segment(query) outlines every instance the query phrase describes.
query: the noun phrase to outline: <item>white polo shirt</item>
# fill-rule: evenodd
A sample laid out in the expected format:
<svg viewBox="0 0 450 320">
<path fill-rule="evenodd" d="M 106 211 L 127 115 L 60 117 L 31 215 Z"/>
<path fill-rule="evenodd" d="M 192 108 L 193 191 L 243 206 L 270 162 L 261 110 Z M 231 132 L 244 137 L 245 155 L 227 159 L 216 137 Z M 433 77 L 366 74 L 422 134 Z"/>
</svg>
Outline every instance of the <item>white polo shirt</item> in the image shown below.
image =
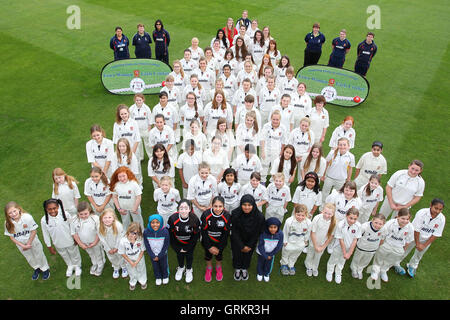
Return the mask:
<svg viewBox="0 0 450 320">
<path fill-rule="evenodd" d="M 369 182 L 370 176 L 374 174 L 377 175 L 387 174 L 387 163 L 385 157 L 381 154 L 377 157 L 374 156 L 372 152 L 365 152 L 361 157 L 356 165 L 356 169 L 360 169 L 360 172 L 358 176 L 354 181 L 361 184 L 359 185 L 365 184 Z"/>
<path fill-rule="evenodd" d="M 302 132 L 300 128 L 298 127 L 294 129 L 290 132 L 288 143 L 294 146 L 295 150 L 295 155 L 298 156 L 303 155 L 301 154 L 307 153 L 314 143 L 315 139 L 314 132 L 312 131 L 306 132 Z"/>
<path fill-rule="evenodd" d="M 138 121 L 136 121 L 130 117 L 126 123 L 122 121 L 119 124 L 115 122 L 113 126 L 113 143 L 116 144 L 120 138 L 126 138 L 129 142 L 131 147 L 132 146 L 137 142 L 140 142 L 141 139 L 139 130 L 139 126 L 137 122 Z"/>
<path fill-rule="evenodd" d="M 135 104 L 132 105 L 129 109 L 130 117 L 135 120 L 138 124 L 140 131 L 140 133 L 144 132 L 148 132 L 148 128 L 151 123 L 151 111 L 149 107 L 144 103 L 143 104 L 140 108 Z"/>
<path fill-rule="evenodd" d="M 187 199 L 190 200 L 196 199 L 200 205 L 209 205 L 210 201 L 217 195 L 217 180 L 211 175 L 208 176 L 206 180 L 202 180 L 198 174 L 190 179 L 188 183 L 189 186 L 188 189 Z"/>
<path fill-rule="evenodd" d="M 240 81 L 241 85 L 241 86 L 238 90 L 237 89 L 232 97 L 231 105 L 236 106 L 236 110 L 240 108 L 241 107 L 245 107 L 245 97 L 249 94 L 253 96 L 255 100 L 254 105 L 256 105 L 256 100 L 257 96 L 255 90 L 251 87 L 248 92 L 245 92 L 242 88 L 242 81 Z M 244 77 L 242 80 L 245 79 Z"/>
<path fill-rule="evenodd" d="M 272 106 L 272 107 L 268 117 L 268 119 L 270 119 L 272 114 L 275 110 L 279 111 L 281 115 L 281 124 L 283 124 L 289 132 L 292 124 L 292 128 L 294 124 L 294 115 L 295 111 L 292 105 L 288 105 L 285 109 L 280 104 Z"/>
<path fill-rule="evenodd" d="M 353 154 L 349 151 L 342 155 L 338 151 L 335 158 L 334 155 L 335 150 L 330 150 L 330 151 L 326 158 L 327 162 L 331 161 L 331 163 L 327 169 L 326 176 L 336 180 L 346 180 L 348 175 L 347 171 L 348 167 L 355 167 L 355 159 Z"/>
<path fill-rule="evenodd" d="M 223 80 L 224 84 L 223 91 L 225 91 L 228 98 L 229 97 L 233 97 L 238 88 L 237 84 L 237 80 L 235 76 L 233 75 L 233 71 L 230 76 L 227 78 L 224 74 L 220 75 L 220 78 Z"/>
<path fill-rule="evenodd" d="M 178 74 L 173 71 L 172 72 L 168 74 L 174 77 L 174 87 L 178 89 L 180 94 L 182 93 L 186 85 L 186 81 L 189 80 L 189 77 L 186 77 L 186 74 L 183 78 L 180 72 Z M 182 100 L 185 100 L 185 96 L 184 99 L 182 96 Z"/>
<path fill-rule="evenodd" d="M 115 234 L 114 235 L 112 226 L 109 227 L 105 225 L 105 233 L 104 237 L 100 232 L 98 234 L 100 241 L 103 246 L 104 250 L 107 252 L 111 250 L 111 249 L 118 248 L 118 247 L 120 240 L 124 235 L 123 225 L 117 220 L 114 222 L 117 230 L 117 234 Z"/>
<path fill-rule="evenodd" d="M 430 208 L 423 208 L 417 212 L 413 221 L 412 222 L 415 231 L 420 233 L 419 241 L 422 243 L 427 241 L 431 236 L 441 237 L 445 224 L 446 220 L 444 215 L 440 212 L 434 220 L 431 216 Z"/>
<path fill-rule="evenodd" d="M 247 129 L 245 122 L 242 122 L 238 127 L 236 131 L 236 145 L 239 146 L 244 146 L 247 144 L 251 144 L 256 147 L 259 146 L 259 134 L 252 128 L 254 127 L 248 128 Z"/>
<path fill-rule="evenodd" d="M 132 180 L 128 180 L 126 183 L 118 182 L 116 184 L 113 193 L 118 196 L 118 201 L 121 209 L 128 210 L 132 210 L 134 206 L 136 197 L 142 194 L 142 190 L 136 181 Z"/>
<path fill-rule="evenodd" d="M 182 102 L 186 103 L 186 97 L 188 93 L 192 92 L 195 94 L 196 98 L 197 105 L 203 108 L 203 102 L 207 100 L 207 96 L 208 90 L 205 90 L 202 86 L 202 89 L 199 89 L 199 87 L 194 88 L 189 84 L 187 84 L 184 89 L 182 93 Z"/>
<path fill-rule="evenodd" d="M 186 182 L 187 184 L 190 180 L 190 179 L 198 173 L 198 167 L 199 165 L 202 161 L 202 152 L 195 152 L 191 157 L 186 151 L 179 156 L 176 166 L 176 167 L 180 169 L 183 169 L 183 175 Z"/>
<path fill-rule="evenodd" d="M 240 185 L 239 183 L 233 183 L 231 187 L 224 181 L 223 181 L 218 184 L 217 189 L 218 195 L 222 196 L 224 198 L 225 202 L 226 205 L 231 206 L 235 205 L 239 203 L 239 199 Z"/>
<path fill-rule="evenodd" d="M 335 128 L 330 139 L 329 146 L 331 148 L 337 148 L 339 139 L 344 137 L 348 139 L 350 142 L 350 149 L 354 148 L 355 144 L 356 133 L 354 129 L 352 127 L 348 130 L 344 130 L 343 126 L 339 124 L 339 126 Z"/>
<path fill-rule="evenodd" d="M 187 62 L 184 58 L 180 60 L 185 76 L 185 78 L 189 78 L 192 73 L 193 75 L 193 71 L 198 68 L 198 63 L 194 60 L 192 58 L 188 61 Z"/>
<path fill-rule="evenodd" d="M 71 190 L 67 182 L 66 180 L 63 184 L 59 184 L 58 187 L 58 193 L 56 196 L 54 189 L 54 185 L 53 183 L 52 190 L 52 198 L 59 199 L 63 202 L 64 209 L 67 211 L 71 211 L 76 212 L 75 198 L 80 199 L 81 198 L 77 184 L 73 182 L 72 185 L 73 188 Z"/>
<path fill-rule="evenodd" d="M 243 80 L 245 80 L 247 78 L 251 81 L 252 89 L 251 87 L 250 91 L 254 91 L 253 93 L 249 92 L 251 94 L 256 98 L 256 93 L 253 88 L 255 87 L 258 81 L 258 77 L 256 72 L 255 72 L 252 67 L 252 71 L 249 73 L 248 73 L 244 70 L 240 70 L 237 75 L 236 79 L 240 85 L 238 91 L 236 91 L 235 96 L 237 92 L 241 91 L 243 92 L 242 86 Z M 243 99 L 240 100 L 243 101 Z"/>
<path fill-rule="evenodd" d="M 311 189 L 307 189 L 306 185 L 302 191 L 303 186 L 298 186 L 295 191 L 292 201 L 295 204 L 303 204 L 307 207 L 308 211 L 308 213 L 311 212 L 312 208 L 315 206 L 319 207 L 322 203 L 322 195 L 320 190 L 317 194 Z"/>
<path fill-rule="evenodd" d="M 178 124 L 180 120 L 179 115 L 177 111 L 173 105 L 168 103 L 164 108 L 158 103 L 158 104 L 153 107 L 151 118 L 151 124 L 155 125 L 155 116 L 158 114 L 162 114 L 164 117 L 165 121 L 165 125 L 170 126 L 168 127 L 173 128 L 174 124 Z"/>
<path fill-rule="evenodd" d="M 361 238 L 361 224 L 357 221 L 353 224 L 350 226 L 347 221 L 347 219 L 343 219 L 337 223 L 335 235 L 336 240 L 337 239 L 342 239 L 344 242 L 345 248 L 348 250 L 355 239 L 357 239 Z M 336 247 L 339 246 L 339 241 L 336 241 Z"/>
<path fill-rule="evenodd" d="M 336 205 L 336 209 L 335 214 L 337 220 L 339 221 L 345 219 L 347 211 L 351 208 L 354 207 L 359 210 L 361 206 L 361 201 L 358 197 L 354 198 L 352 198 L 349 200 L 345 199 L 344 193 L 342 191 L 342 193 L 334 189 L 331 194 L 327 196 L 326 201 L 326 203 L 332 203 Z"/>
<path fill-rule="evenodd" d="M 266 154 L 266 156 L 270 153 L 276 152 L 280 153 L 282 145 L 287 143 L 288 137 L 288 133 L 284 125 L 280 124 L 278 128 L 273 128 L 270 122 L 264 125 L 261 131 L 260 141 L 264 141 L 264 145 Z"/>
<path fill-rule="evenodd" d="M 103 168 L 108 160 L 109 162 L 114 154 L 114 145 L 112 141 L 106 138 L 103 138 L 101 144 L 97 144 L 97 142 L 92 139 L 86 143 L 86 151 L 88 162 L 92 164 L 96 162 Z"/>
<path fill-rule="evenodd" d="M 202 48 L 198 47 L 196 48 L 198 49 L 193 49 L 190 45 L 189 49 L 191 50 L 191 59 L 197 62 L 197 64 L 200 58 L 200 57 L 204 57 L 204 52 Z"/>
<path fill-rule="evenodd" d="M 182 149 L 185 150 L 185 142 L 189 139 L 190 139 L 194 140 L 195 144 L 195 151 L 200 153 L 203 154 L 203 153 L 207 148 L 208 144 L 206 136 L 203 132 L 199 131 L 195 137 L 190 131 L 186 131 L 184 134 L 182 145 Z"/>
<path fill-rule="evenodd" d="M 15 221 L 11 219 L 14 226 L 14 233 L 9 233 L 5 225 L 5 230 L 4 235 L 11 236 L 16 240 L 24 244 L 30 239 L 31 232 L 38 229 L 38 224 L 34 220 L 32 216 L 28 213 L 22 213 L 20 216 L 19 221 Z"/>
<path fill-rule="evenodd" d="M 324 108 L 322 108 L 322 110 L 319 114 L 314 106 L 311 111 L 310 118 L 311 122 L 310 126 L 310 130 L 314 132 L 316 138 L 316 142 L 319 141 L 322 134 L 324 128 L 328 128 L 329 126 L 329 116 L 328 111 Z"/>
<path fill-rule="evenodd" d="M 175 144 L 175 140 L 174 133 L 173 129 L 167 125 L 164 125 L 163 129 L 161 132 L 156 126 L 150 130 L 149 135 L 149 146 L 153 148 L 157 143 L 163 144 L 165 146 L 166 150 L 169 144 L 173 145 Z"/>
<path fill-rule="evenodd" d="M 146 251 L 146 250 L 142 237 L 141 239 L 137 238 L 134 244 L 130 242 L 126 236 L 125 236 L 119 241 L 118 251 L 117 253 L 121 255 L 124 254 L 133 262 L 137 260 L 139 256 L 142 251 Z"/>
<path fill-rule="evenodd" d="M 86 219 L 81 219 L 77 217 L 72 220 L 70 224 L 71 236 L 77 234 L 82 242 L 88 245 L 94 242 L 96 238 L 99 227 L 100 222 L 98 216 L 94 214 L 90 214 Z"/>
<path fill-rule="evenodd" d="M 327 239 L 328 230 L 331 222 L 331 219 L 327 220 L 325 220 L 322 213 L 320 213 L 315 216 L 312 221 L 311 228 L 311 232 L 315 233 L 316 240 L 316 244 L 319 246 L 323 245 Z M 335 227 L 331 235 L 332 236 L 334 235 L 336 231 L 336 227 Z"/>
<path fill-rule="evenodd" d="M 140 174 L 139 166 L 139 162 L 135 154 L 133 153 L 132 152 L 132 157 L 129 165 L 128 162 L 128 156 L 125 154 L 121 154 L 119 155 L 120 161 L 120 163 L 116 153 L 115 152 L 113 156 L 111 159 L 111 171 L 113 172 L 119 168 L 120 167 L 126 167 L 130 169 L 133 173 L 135 176 Z"/>
<path fill-rule="evenodd" d="M 291 177 L 290 170 L 291 172 L 291 160 L 282 160 L 284 161 L 283 166 L 283 173 L 285 178 L 285 182 L 288 186 L 288 182 Z M 276 158 L 278 159 L 275 159 L 272 166 L 271 167 L 270 173 L 272 176 L 270 180 L 271 183 L 273 180 L 273 175 L 278 172 L 278 168 L 280 164 L 280 158 Z"/>
<path fill-rule="evenodd" d="M 373 210 L 377 203 L 383 201 L 383 189 L 380 185 L 369 194 L 371 195 L 367 195 L 365 189 L 367 185 L 362 186 L 358 191 L 358 197 L 360 198 L 362 205 L 361 203 L 361 208 L 371 211 Z"/>
<path fill-rule="evenodd" d="M 197 69 L 192 73 L 197 74 L 199 83 L 201 84 L 202 88 L 208 91 L 212 88 L 214 88 L 216 79 L 215 72 L 213 73 L 210 69 L 206 68 L 205 72 L 200 69 Z"/>
<path fill-rule="evenodd" d="M 261 131 L 262 127 L 261 116 L 260 111 L 256 108 L 254 104 L 251 110 L 246 109 L 245 106 L 238 106 L 236 111 L 235 118 L 235 124 L 239 125 L 244 124 L 245 126 L 245 119 L 247 112 L 252 111 L 256 112 L 256 120 L 258 124 L 259 132 Z"/>
<path fill-rule="evenodd" d="M 368 221 L 363 223 L 361 227 L 361 237 L 357 243 L 357 248 L 362 251 L 369 252 L 374 252 L 378 249 L 380 245 L 380 241 L 385 239 L 386 234 L 386 230 L 384 226 L 379 230 L 373 229 L 372 222 Z"/>
<path fill-rule="evenodd" d="M 215 130 L 217 127 L 217 123 L 220 118 L 225 118 L 227 123 L 232 123 L 233 121 L 233 113 L 231 107 L 230 107 L 227 102 L 225 109 L 224 108 L 223 110 L 221 106 L 215 110 L 212 106 L 212 101 L 205 106 L 204 111 L 204 120 L 207 124 L 206 128 L 207 132 L 211 132 Z"/>
<path fill-rule="evenodd" d="M 197 105 L 197 110 L 198 118 L 196 118 L 196 112 L 195 107 L 190 108 L 186 102 L 180 109 L 179 115 L 180 121 L 180 125 L 181 123 L 184 127 L 185 132 L 190 130 L 190 124 L 192 120 L 196 119 L 200 122 L 199 118 L 204 116 L 203 108 L 201 106 Z"/>
<path fill-rule="evenodd" d="M 309 172 L 315 172 L 315 170 L 317 159 L 312 158 L 310 164 L 308 168 L 304 169 L 304 164 L 306 163 L 307 155 L 303 155 L 300 165 L 298 170 L 303 170 L 305 174 Z M 320 163 L 318 172 L 316 172 L 319 178 L 320 179 L 324 174 L 327 162 L 324 157 L 321 157 L 320 159 Z"/>
<path fill-rule="evenodd" d="M 297 94 L 295 93 L 297 92 L 298 80 L 294 77 L 289 80 L 286 76 L 283 80 L 279 81 L 278 82 L 278 87 L 282 96 L 284 94 L 289 94 L 292 100 Z M 292 103 L 292 101 L 291 99 L 291 103 Z"/>
<path fill-rule="evenodd" d="M 252 187 L 250 183 L 248 183 L 243 186 L 242 187 L 240 191 L 240 199 L 241 197 L 247 194 L 252 195 L 255 200 L 256 204 L 262 201 L 266 201 L 268 200 L 267 193 L 267 188 L 261 184 L 260 184 L 255 188 Z"/>
<path fill-rule="evenodd" d="M 174 85 L 172 89 L 170 89 L 166 86 L 162 88 L 160 92 L 166 92 L 168 95 L 168 103 L 172 105 L 178 112 L 179 108 L 179 104 L 181 103 L 182 99 L 181 95 L 182 89 L 180 92 L 180 89 Z"/>
<path fill-rule="evenodd" d="M 109 186 L 105 186 L 101 180 L 100 180 L 96 185 L 91 178 L 87 178 L 85 182 L 84 187 L 84 194 L 89 197 L 89 196 L 93 198 L 94 202 L 98 205 L 102 205 L 105 201 L 106 197 L 111 193 L 109 189 Z"/>
<path fill-rule="evenodd" d="M 423 196 L 425 186 L 425 182 L 421 176 L 411 177 L 408 174 L 408 170 L 404 169 L 396 172 L 391 176 L 387 183 L 392 189 L 392 195 L 393 201 L 399 204 L 403 205 L 407 203 L 412 200 L 414 196 Z"/>
<path fill-rule="evenodd" d="M 218 153 L 214 154 L 211 149 L 207 149 L 203 154 L 203 161 L 209 164 L 210 168 L 210 174 L 217 178 L 220 172 L 225 169 L 229 167 L 229 161 L 228 156 L 225 151 L 222 150 L 224 149 L 220 149 Z"/>
<path fill-rule="evenodd" d="M 156 203 L 157 201 L 157 212 L 161 215 L 168 215 L 177 212 L 177 208 L 178 204 L 176 203 L 181 200 L 179 191 L 174 188 L 170 188 L 167 194 L 163 192 L 162 188 L 159 188 L 154 191 L 153 198 Z"/>
<path fill-rule="evenodd" d="M 414 241 L 414 228 L 412 223 L 408 222 L 408 224 L 401 229 L 399 225 L 397 219 L 391 219 L 385 224 L 386 232 L 386 237 L 385 242 L 389 244 L 394 247 L 403 248 L 407 244 Z"/>
<path fill-rule="evenodd" d="M 282 207 L 286 204 L 284 203 L 291 201 L 291 196 L 289 186 L 288 188 L 285 184 L 281 189 L 276 189 L 275 183 L 270 183 L 268 187 L 267 186 L 268 202 L 268 207 Z"/>
<path fill-rule="evenodd" d="M 276 87 L 272 90 L 269 90 L 266 85 L 264 88 L 262 88 L 259 94 L 259 102 L 260 110 L 261 112 L 270 113 L 271 110 L 274 105 L 278 105 L 280 101 L 281 95 L 279 91 Z"/>
<path fill-rule="evenodd" d="M 250 155 L 252 156 L 248 159 L 246 158 L 245 153 L 241 153 L 243 154 L 238 155 L 236 159 L 234 161 L 232 167 L 235 169 L 238 176 L 238 181 L 240 180 L 245 181 L 249 181 L 250 177 L 253 172 L 260 172 L 262 168 L 261 162 L 259 158 L 256 154 Z"/>
<path fill-rule="evenodd" d="M 156 176 L 159 180 L 164 176 L 168 176 L 174 179 L 175 175 L 175 171 L 172 162 L 169 156 L 170 166 L 168 170 L 169 171 L 164 171 L 164 163 L 165 162 L 157 160 L 158 166 L 154 169 L 153 169 L 152 164 L 153 157 L 149 159 L 148 164 L 148 175 L 149 177 Z"/>
<path fill-rule="evenodd" d="M 48 223 L 47 225 L 45 214 L 41 219 L 41 225 L 43 236 L 44 241 L 47 247 L 51 246 L 53 241 L 54 246 L 58 248 L 66 248 L 74 245 L 74 241 L 71 235 L 70 230 L 70 214 L 67 212 L 65 212 L 66 220 L 65 222 L 63 218 L 62 213 L 59 208 L 57 217 L 53 217 L 48 213 Z"/>
<path fill-rule="evenodd" d="M 312 108 L 312 101 L 308 94 L 306 93 L 302 96 L 301 96 L 297 93 L 295 93 L 291 95 L 291 103 L 294 107 L 295 113 L 295 117 L 296 119 L 300 119 L 304 117 L 309 117 L 311 116 Z"/>
</svg>

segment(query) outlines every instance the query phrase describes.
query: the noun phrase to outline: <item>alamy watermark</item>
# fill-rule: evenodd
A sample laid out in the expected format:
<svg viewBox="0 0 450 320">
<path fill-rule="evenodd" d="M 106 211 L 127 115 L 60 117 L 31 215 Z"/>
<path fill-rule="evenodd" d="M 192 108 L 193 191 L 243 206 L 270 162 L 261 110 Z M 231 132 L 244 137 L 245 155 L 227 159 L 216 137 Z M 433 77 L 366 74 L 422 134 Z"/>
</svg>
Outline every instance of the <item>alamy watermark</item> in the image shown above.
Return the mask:
<svg viewBox="0 0 450 320">
<path fill-rule="evenodd" d="M 66 25 L 69 30 L 80 29 L 81 29 L 81 11 L 79 6 L 75 5 L 71 5 L 67 7 L 66 12 L 66 13 L 71 15 L 66 19 Z"/>
<path fill-rule="evenodd" d="M 376 29 L 381 29 L 381 11 L 379 6 L 375 5 L 371 5 L 367 8 L 366 13 L 371 15 L 367 18 L 366 24 L 367 28 L 371 30 Z"/>
</svg>

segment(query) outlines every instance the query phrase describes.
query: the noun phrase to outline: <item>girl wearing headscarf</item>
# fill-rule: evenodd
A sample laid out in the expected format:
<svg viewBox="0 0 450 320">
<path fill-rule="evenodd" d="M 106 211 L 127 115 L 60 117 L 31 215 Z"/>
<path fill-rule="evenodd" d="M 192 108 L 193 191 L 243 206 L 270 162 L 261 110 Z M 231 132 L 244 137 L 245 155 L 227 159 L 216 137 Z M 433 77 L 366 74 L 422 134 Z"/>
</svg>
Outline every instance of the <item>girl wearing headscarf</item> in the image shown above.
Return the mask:
<svg viewBox="0 0 450 320">
<path fill-rule="evenodd" d="M 259 236 L 264 229 L 265 221 L 263 214 L 259 211 L 254 198 L 251 194 L 246 194 L 241 198 L 239 207 L 232 211 L 231 223 L 232 223 L 231 243 L 233 266 L 235 270 L 234 277 L 235 281 L 248 280 L 248 271 L 253 253 L 257 245 Z"/>
</svg>

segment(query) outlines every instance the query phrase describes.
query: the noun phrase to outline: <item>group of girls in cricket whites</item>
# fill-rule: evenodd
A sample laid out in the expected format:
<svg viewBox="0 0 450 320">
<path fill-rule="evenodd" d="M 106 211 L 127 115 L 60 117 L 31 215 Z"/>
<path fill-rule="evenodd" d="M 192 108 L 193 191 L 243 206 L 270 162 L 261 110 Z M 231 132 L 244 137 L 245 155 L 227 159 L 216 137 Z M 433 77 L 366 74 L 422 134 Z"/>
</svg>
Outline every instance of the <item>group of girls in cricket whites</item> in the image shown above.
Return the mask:
<svg viewBox="0 0 450 320">
<path fill-rule="evenodd" d="M 329 134 L 329 117 L 324 96 L 309 97 L 306 83 L 296 81 L 289 57 L 280 53 L 268 27 L 260 31 L 255 22 L 246 30 L 243 26 L 230 43 L 223 29 L 219 29 L 210 46 L 200 49 L 198 38 L 193 38 L 182 59 L 173 61 L 173 71 L 167 77 L 156 105 L 150 109 L 143 94 L 135 94 L 132 106 L 117 105 L 112 139 L 108 139 L 103 128 L 96 124 L 90 127 L 90 139 L 86 144 L 87 159 L 91 169 L 84 185 L 85 202 L 81 200 L 77 179 L 58 167 L 53 170 L 51 198 L 43 202 L 43 212 L 40 225 L 45 245 L 51 254 L 59 254 L 67 265 L 66 276 L 80 276 L 83 270 L 80 249 L 86 251 L 91 261 L 89 273 L 95 276 L 112 273 L 113 279 L 129 277 L 129 290 L 134 290 L 138 282 L 144 290 L 147 286 L 146 253 L 151 262 L 156 286 L 169 283 L 169 251 L 173 250 L 177 260 L 174 276 L 175 281 L 193 282 L 193 254 L 198 243 L 203 248 L 205 261 L 204 282 L 221 281 L 224 276 L 222 259 L 229 240 L 234 281 L 247 280 L 253 252 L 257 254 L 256 279 L 268 283 L 278 252 L 281 276 L 296 275 L 296 261 L 305 252 L 304 271 L 308 277 L 318 277 L 321 257 L 327 249 L 326 280 L 341 283 L 343 267 L 348 259 L 352 278 L 362 279 L 364 269 L 372 262 L 372 278 L 388 281 L 388 271 L 392 266 L 398 274 L 414 277 L 421 259 L 435 239 L 442 236 L 445 220 L 443 213 L 444 200 L 434 198 L 427 209 L 411 209 L 423 196 L 425 183 L 421 175 L 424 165 L 420 160 L 414 160 L 391 176 L 383 189 L 380 180 L 387 171 L 387 162 L 382 154 L 383 144 L 377 139 L 357 163 L 351 150 L 356 148 L 355 120 L 349 115 Z M 5 205 L 5 234 L 14 242 L 33 270 L 32 279 L 48 279 L 51 271 L 36 230 L 40 226 L 19 203 L 12 201 Z M 145 207 L 154 206 L 153 212 L 143 213 L 141 206 L 144 192 L 151 194 Z M 403 268 L 401 264 L 413 249 L 412 256 Z M 147 178 L 142 171 L 142 164 L 147 164 Z M 287 206 L 292 201 L 294 209 L 288 214 Z M 182 182 L 177 190 L 175 180 Z M 149 161 L 143 162 L 146 153 Z"/>
</svg>

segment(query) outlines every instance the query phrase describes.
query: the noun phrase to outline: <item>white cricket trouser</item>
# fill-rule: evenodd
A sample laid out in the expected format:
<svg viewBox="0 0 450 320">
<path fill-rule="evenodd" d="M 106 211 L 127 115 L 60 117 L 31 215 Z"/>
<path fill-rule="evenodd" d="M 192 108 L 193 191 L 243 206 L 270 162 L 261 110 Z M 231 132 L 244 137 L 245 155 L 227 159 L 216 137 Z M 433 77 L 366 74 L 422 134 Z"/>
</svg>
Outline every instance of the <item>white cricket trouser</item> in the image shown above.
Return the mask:
<svg viewBox="0 0 450 320">
<path fill-rule="evenodd" d="M 403 247 L 394 247 L 387 243 L 383 243 L 376 252 L 374 257 L 373 264 L 372 272 L 378 274 L 381 272 L 386 272 L 393 266 L 399 264 L 403 256 L 404 252 Z"/>
<path fill-rule="evenodd" d="M 73 267 L 77 266 L 81 268 L 81 263 L 82 263 L 78 245 L 74 245 L 64 248 L 59 248 L 55 247 L 57 252 L 59 253 L 68 267 Z"/>
<path fill-rule="evenodd" d="M 28 263 L 34 270 L 39 268 L 41 271 L 45 271 L 49 269 L 49 266 L 45 255 L 43 249 L 43 247 L 40 241 L 37 236 L 36 236 L 32 242 L 31 244 L 32 246 L 31 248 L 27 250 L 23 250 L 23 248 L 17 245 L 16 245 L 19 250 L 23 256 L 24 256 Z"/>
<path fill-rule="evenodd" d="M 266 149 L 265 152 L 265 159 L 262 158 L 260 153 L 261 162 L 261 166 L 262 168 L 260 173 L 261 175 L 261 182 L 265 183 L 267 179 L 267 175 L 270 173 L 269 167 L 272 168 L 273 166 L 274 161 L 280 156 L 280 150 L 274 150 Z"/>
<path fill-rule="evenodd" d="M 282 254 L 280 262 L 281 265 L 286 265 L 290 268 L 294 267 L 295 263 L 305 247 L 305 243 L 302 239 L 299 243 L 287 243 L 285 247 L 284 245 L 282 249 Z"/>
<path fill-rule="evenodd" d="M 138 222 L 144 230 L 145 229 L 144 226 L 143 219 L 141 214 L 141 210 L 140 205 L 137 211 L 138 212 L 137 214 L 131 213 L 131 210 L 126 210 L 126 214 L 124 215 L 120 214 L 124 230 L 128 230 L 127 229 L 130 223 L 130 215 L 133 222 Z"/>
<path fill-rule="evenodd" d="M 105 205 L 104 209 L 109 208 L 110 208 L 114 210 L 115 210 L 115 208 L 112 198 L 111 198 L 109 202 Z M 95 213 L 99 218 L 102 213 L 103 212 L 97 212 L 92 204 L 91 203 L 91 207 L 94 213 Z"/>
<path fill-rule="evenodd" d="M 417 248 L 415 248 L 415 242 L 411 242 L 403 255 L 401 260 L 405 259 L 412 250 L 415 249 L 414 253 L 409 262 L 409 266 L 415 269 L 417 269 L 420 261 L 427 250 L 430 248 L 431 244 L 426 247 L 421 251 L 417 250 Z"/>
<path fill-rule="evenodd" d="M 320 252 L 315 251 L 312 241 L 308 247 L 308 250 L 307 255 L 305 259 L 305 267 L 308 269 L 316 270 L 317 272 L 321 257 L 325 251 L 325 249 Z"/>
<path fill-rule="evenodd" d="M 354 180 L 355 184 L 356 182 L 357 190 L 361 189 L 361 187 L 365 185 L 369 182 L 366 178 L 362 178 L 361 174 L 360 176 L 359 174 L 358 177 Z"/>
<path fill-rule="evenodd" d="M 375 251 L 371 252 L 363 251 L 357 248 L 355 248 L 355 250 L 350 267 L 353 273 L 362 273 L 365 267 L 366 268 L 367 267 L 374 256 L 375 255 Z"/>
<path fill-rule="evenodd" d="M 258 124 L 258 125 L 261 129 L 264 125 L 264 124 L 268 122 L 269 121 L 268 117 L 269 119 L 270 109 L 269 111 L 265 111 L 261 109 L 258 111 L 260 111 L 261 119 L 261 125 Z M 290 128 L 285 128 L 288 129 Z"/>
<path fill-rule="evenodd" d="M 368 221 L 369 221 L 371 214 L 372 210 L 367 208 L 361 208 L 359 209 L 359 213 L 358 222 L 360 222 L 362 224 Z"/>
<path fill-rule="evenodd" d="M 326 199 L 331 192 L 333 188 L 338 191 L 339 191 L 344 184 L 346 180 L 339 180 L 331 178 L 327 176 L 324 181 L 324 183 L 322 189 L 322 198 L 323 196 L 322 203 L 322 207 L 324 203 L 325 205 Z"/>
<path fill-rule="evenodd" d="M 229 205 L 231 204 L 225 204 L 225 208 L 231 215 L 231 212 L 235 209 L 239 207 L 239 202 L 234 202 L 236 203 Z"/>
<path fill-rule="evenodd" d="M 103 266 L 105 262 L 105 258 L 104 251 L 101 244 L 99 242 L 98 244 L 91 248 L 87 248 L 86 251 L 90 257 L 91 259 L 92 265 Z"/>
<path fill-rule="evenodd" d="M 111 263 L 112 266 L 114 270 L 118 270 L 121 268 L 122 268 L 126 267 L 126 262 L 121 255 L 117 253 L 111 254 L 109 252 L 105 251 L 108 259 Z"/>
<path fill-rule="evenodd" d="M 277 207 L 269 205 L 269 206 L 266 207 L 265 218 L 266 220 L 270 218 L 270 217 L 274 217 L 277 218 L 282 224 L 286 210 L 283 206 L 279 206 Z"/>
<path fill-rule="evenodd" d="M 149 131 L 144 129 L 145 130 L 140 130 L 141 141 L 138 146 L 136 155 L 140 161 L 144 160 L 144 149 L 145 147 L 145 151 L 149 159 L 151 159 L 152 155 L 152 149 L 149 145 L 148 136 L 149 138 Z"/>
<path fill-rule="evenodd" d="M 142 285 L 146 284 L 147 280 L 146 266 L 145 264 L 144 255 L 136 267 L 131 267 L 131 266 L 128 262 L 126 263 L 129 276 L 129 284 L 133 286 L 135 286 L 138 281 L 141 285 Z"/>
<path fill-rule="evenodd" d="M 337 276 L 338 275 L 342 275 L 342 271 L 345 265 L 346 261 L 346 259 L 344 258 L 342 250 L 340 246 L 335 248 L 334 249 L 328 260 L 327 265 L 327 273 L 331 273 L 335 272 Z"/>
</svg>

